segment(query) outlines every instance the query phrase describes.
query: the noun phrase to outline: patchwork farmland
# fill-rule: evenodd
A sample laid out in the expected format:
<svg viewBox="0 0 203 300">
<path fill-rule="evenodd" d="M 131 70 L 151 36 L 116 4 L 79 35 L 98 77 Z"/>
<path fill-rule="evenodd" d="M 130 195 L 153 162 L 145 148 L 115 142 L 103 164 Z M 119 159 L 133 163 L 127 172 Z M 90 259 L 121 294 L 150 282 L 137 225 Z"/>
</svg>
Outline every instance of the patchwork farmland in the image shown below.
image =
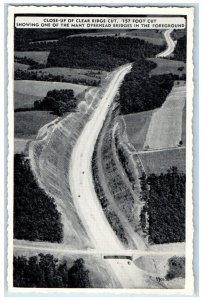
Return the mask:
<svg viewBox="0 0 203 300">
<path fill-rule="evenodd" d="M 141 113 L 128 114 L 121 117 L 124 119 L 126 133 L 130 142 L 135 148 L 137 151 L 142 150 L 144 147 L 145 141 L 152 115 L 156 110 L 150 110 L 152 111 L 140 112 Z"/>
<path fill-rule="evenodd" d="M 156 173 L 155 174 L 165 173 L 171 166 L 177 166 L 179 170 L 185 173 L 186 164 L 185 149 L 186 112 L 185 99 L 185 81 L 175 82 L 174 86 L 163 105 L 159 109 L 138 113 L 121 116 L 124 121 L 124 134 L 126 134 L 128 141 L 133 147 L 128 151 L 133 157 L 135 162 L 141 161 L 144 170 L 146 174 Z"/>
<path fill-rule="evenodd" d="M 184 82 L 180 83 L 178 80 L 175 84 L 171 92 L 166 99 L 164 103 L 160 109 L 153 113 L 148 130 L 145 141 L 144 146 L 145 149 L 160 149 L 165 148 L 176 147 L 182 143 L 182 120 L 183 110 L 185 105 L 186 95 L 186 87 Z"/>
<path fill-rule="evenodd" d="M 147 175 L 153 173 L 158 174 L 165 173 L 170 167 L 175 166 L 182 172 L 185 173 L 186 169 L 186 165 L 185 148 L 177 148 L 175 149 L 168 149 L 157 151 L 143 151 L 142 153 L 138 152 L 144 167 L 144 169 Z M 135 161 L 137 159 L 137 155 L 135 155 L 134 157 Z"/>
</svg>

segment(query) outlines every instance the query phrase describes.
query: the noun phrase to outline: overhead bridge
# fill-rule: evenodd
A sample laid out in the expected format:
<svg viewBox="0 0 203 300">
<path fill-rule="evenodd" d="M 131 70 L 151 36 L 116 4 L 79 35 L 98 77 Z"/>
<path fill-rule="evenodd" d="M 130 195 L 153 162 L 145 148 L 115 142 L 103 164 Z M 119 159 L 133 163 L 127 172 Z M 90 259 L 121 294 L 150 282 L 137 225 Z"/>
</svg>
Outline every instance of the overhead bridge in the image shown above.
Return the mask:
<svg viewBox="0 0 203 300">
<path fill-rule="evenodd" d="M 60 244 L 55 244 L 44 242 L 30 242 L 26 241 L 14 240 L 14 250 L 20 251 L 24 251 L 29 250 L 29 252 L 33 251 L 35 254 L 40 252 L 53 254 L 58 253 L 64 253 L 67 255 L 82 255 L 80 256 L 87 255 L 94 255 L 99 256 L 103 259 L 108 260 L 128 260 L 132 261 L 138 259 L 139 257 L 146 256 L 185 256 L 184 247 L 183 249 L 179 248 L 173 249 L 170 251 L 166 251 L 144 250 L 133 249 L 129 250 L 126 249 L 118 251 L 119 250 L 112 250 L 108 251 L 104 249 L 67 249 L 66 245 Z"/>
<path fill-rule="evenodd" d="M 122 259 L 133 260 L 133 256 L 119 255 L 104 255 L 103 258 L 106 259 Z"/>
</svg>

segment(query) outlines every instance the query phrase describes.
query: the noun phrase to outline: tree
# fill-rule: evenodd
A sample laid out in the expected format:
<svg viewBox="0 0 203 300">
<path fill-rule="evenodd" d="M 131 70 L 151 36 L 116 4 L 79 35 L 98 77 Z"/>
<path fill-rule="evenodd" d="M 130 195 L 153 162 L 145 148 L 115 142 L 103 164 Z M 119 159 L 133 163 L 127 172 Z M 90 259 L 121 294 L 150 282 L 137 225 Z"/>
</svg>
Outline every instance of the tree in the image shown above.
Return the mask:
<svg viewBox="0 0 203 300">
<path fill-rule="evenodd" d="M 58 90 L 54 90 L 48 91 L 46 96 L 40 101 L 38 100 L 34 102 L 34 107 L 38 109 L 39 110 L 48 110 L 53 111 L 53 113 L 60 116 L 64 114 L 66 112 L 70 112 L 75 111 L 76 107 L 77 107 L 78 101 L 74 96 L 74 94 L 73 90 L 69 89 L 65 90 L 67 89 Z"/>
<path fill-rule="evenodd" d="M 23 256 L 14 257 L 13 262 L 13 271 L 14 287 L 26 287 L 49 288 L 63 288 L 72 287 L 80 288 L 91 287 L 89 277 L 89 271 L 84 267 L 85 262 L 82 258 L 78 259 L 74 262 L 72 267 L 68 270 L 66 260 L 60 261 L 51 254 L 45 254 L 41 253 L 37 255 L 29 258 L 29 259 Z"/>
<path fill-rule="evenodd" d="M 181 257 L 173 256 L 175 257 L 171 257 L 168 261 L 168 264 L 169 268 L 167 272 L 166 279 L 167 280 L 172 280 L 172 279 L 181 277 L 184 278 L 185 276 L 185 257 Z"/>
<path fill-rule="evenodd" d="M 87 288 L 91 287 L 90 285 L 89 274 L 89 270 L 86 269 L 84 264 L 84 260 L 81 258 L 75 261 L 73 265 L 69 270 L 68 273 L 69 283 L 69 287 L 72 288 Z"/>
</svg>

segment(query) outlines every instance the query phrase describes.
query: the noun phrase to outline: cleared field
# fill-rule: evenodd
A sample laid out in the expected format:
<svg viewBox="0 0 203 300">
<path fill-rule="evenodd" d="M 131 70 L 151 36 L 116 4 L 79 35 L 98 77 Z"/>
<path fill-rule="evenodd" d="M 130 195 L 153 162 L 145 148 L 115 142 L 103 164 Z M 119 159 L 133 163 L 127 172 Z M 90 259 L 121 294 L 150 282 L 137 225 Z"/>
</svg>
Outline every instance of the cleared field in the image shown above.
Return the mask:
<svg viewBox="0 0 203 300">
<path fill-rule="evenodd" d="M 25 94 L 17 92 L 14 92 L 14 109 L 21 108 L 29 108 L 33 107 L 34 101 L 39 100 L 43 99 L 41 98 L 43 97 L 32 96 L 34 95 Z"/>
<path fill-rule="evenodd" d="M 14 92 L 20 93 L 23 94 L 30 95 L 38 97 L 45 97 L 48 91 L 56 89 L 60 90 L 61 89 L 72 89 L 74 92 L 75 96 L 80 93 L 84 91 L 87 87 L 87 86 L 62 82 L 50 82 L 42 81 L 24 80 L 15 80 L 14 83 Z"/>
<path fill-rule="evenodd" d="M 166 276 L 168 269 L 168 259 L 172 256 L 168 255 L 162 255 L 164 256 L 159 255 L 155 256 L 143 256 L 135 260 L 135 265 L 153 277 L 158 277 L 163 278 Z"/>
<path fill-rule="evenodd" d="M 17 57 L 26 57 L 35 61 L 38 63 L 42 64 L 46 64 L 47 63 L 47 59 L 49 54 L 49 51 L 15 51 L 14 54 Z"/>
<path fill-rule="evenodd" d="M 146 173 L 148 174 L 155 173 L 155 174 L 166 173 L 166 172 L 170 167 L 175 166 L 181 171 L 185 173 L 186 162 L 185 149 L 178 148 L 176 149 L 170 149 L 162 151 L 151 152 L 146 151 L 146 153 L 140 153 L 139 155 L 141 159 Z M 134 158 L 136 161 L 137 157 L 135 154 Z"/>
<path fill-rule="evenodd" d="M 124 120 L 126 125 L 126 132 L 128 136 L 130 143 L 132 143 L 136 150 L 142 150 L 145 142 L 146 136 L 149 126 L 152 115 L 154 111 L 150 110 L 152 111 L 149 111 L 125 115 L 123 117 Z"/>
<path fill-rule="evenodd" d="M 15 72 L 17 70 L 27 70 L 29 67 L 29 65 L 19 63 L 15 62 L 14 64 L 14 68 Z"/>
<path fill-rule="evenodd" d="M 51 67 L 53 68 L 35 69 L 31 70 L 30 72 L 36 72 L 41 75 L 46 75 L 51 74 L 55 76 L 62 76 L 67 80 L 90 81 L 90 82 L 94 80 L 99 82 L 99 80 L 100 80 L 107 76 L 108 72 L 98 70 L 79 69 L 71 68 L 55 67 Z"/>
<path fill-rule="evenodd" d="M 144 146 L 145 149 L 158 149 L 172 147 L 177 147 L 182 139 L 182 121 L 183 109 L 185 105 L 186 95 L 185 96 L 186 90 L 186 86 L 181 84 L 179 86 L 175 83 L 170 94 L 169 94 L 161 108 L 154 112 L 152 116 L 148 131 L 146 136 L 146 140 Z"/>
<path fill-rule="evenodd" d="M 165 252 L 175 251 L 183 253 L 185 250 L 185 244 L 184 242 L 180 242 L 178 243 L 172 243 L 164 244 L 150 245 L 149 247 L 151 251 L 164 251 L 162 252 L 167 251 Z"/>
<path fill-rule="evenodd" d="M 150 72 L 151 75 L 156 75 L 167 74 L 171 73 L 176 75 L 180 75 L 181 76 L 186 73 L 186 67 L 185 63 L 181 61 L 171 60 L 160 58 L 151 58 L 147 60 L 149 60 L 157 64 L 157 67 Z M 181 70 L 177 70 L 180 68 L 181 68 Z"/>
<path fill-rule="evenodd" d="M 18 139 L 14 139 L 14 151 L 15 155 L 16 153 L 20 154 L 22 153 L 26 155 L 28 154 L 28 147 L 30 140 L 31 139 L 20 139 L 16 138 Z"/>
<path fill-rule="evenodd" d="M 152 276 L 152 278 L 158 277 L 162 279 L 162 285 L 166 288 L 173 289 L 178 288 L 176 289 L 180 289 L 184 288 L 185 280 L 184 278 L 177 278 L 170 280 L 166 280 L 165 277 L 167 274 L 169 270 L 169 260 L 173 256 L 169 255 L 162 255 L 164 256 L 158 255 L 154 255 L 149 257 L 145 256 L 141 257 L 135 261 L 135 265 L 145 271 Z M 153 260 L 154 265 L 151 263 Z M 156 264 L 156 268 L 154 267 Z"/>
<path fill-rule="evenodd" d="M 25 112 L 16 112 L 14 118 L 14 124 L 15 130 L 14 128 L 15 133 L 14 134 L 15 138 L 30 139 L 31 139 L 35 138 L 39 129 L 46 124 L 58 117 L 49 113 L 51 112 L 43 111 L 27 111 Z"/>
</svg>

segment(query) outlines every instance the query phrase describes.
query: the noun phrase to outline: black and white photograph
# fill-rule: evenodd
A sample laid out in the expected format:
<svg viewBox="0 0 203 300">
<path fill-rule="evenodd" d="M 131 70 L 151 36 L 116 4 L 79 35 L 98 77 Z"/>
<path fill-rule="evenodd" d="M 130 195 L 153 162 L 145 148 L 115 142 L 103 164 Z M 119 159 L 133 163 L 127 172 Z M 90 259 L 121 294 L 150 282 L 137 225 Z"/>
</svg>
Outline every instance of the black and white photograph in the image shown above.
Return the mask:
<svg viewBox="0 0 203 300">
<path fill-rule="evenodd" d="M 192 127 L 193 72 L 192 52 L 193 48 L 193 8 L 168 7 L 98 8 L 59 7 L 9 6 L 8 33 L 9 68 L 8 111 L 9 126 L 8 187 L 9 222 L 8 235 L 8 284 L 10 289 L 17 291 L 59 290 L 68 291 L 131 291 L 135 293 L 178 294 L 192 294 L 194 289 L 192 259 L 193 226 L 192 221 Z"/>
</svg>

